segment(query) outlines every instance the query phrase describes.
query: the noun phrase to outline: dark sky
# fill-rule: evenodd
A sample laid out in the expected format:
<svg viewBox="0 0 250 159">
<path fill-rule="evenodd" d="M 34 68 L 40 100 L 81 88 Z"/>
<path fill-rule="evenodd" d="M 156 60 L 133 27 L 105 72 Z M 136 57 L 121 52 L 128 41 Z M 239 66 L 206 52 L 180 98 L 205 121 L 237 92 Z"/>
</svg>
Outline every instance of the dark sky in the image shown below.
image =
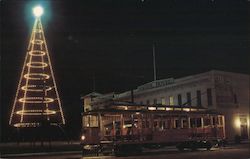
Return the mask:
<svg viewBox="0 0 250 159">
<path fill-rule="evenodd" d="M 172 77 L 176 78 L 188 75 L 199 73 L 213 69 L 243 73 L 249 73 L 249 54 L 248 50 L 249 42 L 248 33 L 249 21 L 248 4 L 247 0 L 84 0 L 79 1 L 45 0 L 34 1 L 26 0 L 0 0 L 1 24 L 1 106 L 3 117 L 2 125 L 6 125 L 9 116 L 22 67 L 34 19 L 32 15 L 32 7 L 37 3 L 45 6 L 45 14 L 42 18 L 49 51 L 52 59 L 55 75 L 69 126 L 75 134 L 79 132 L 81 107 L 80 94 L 90 93 L 93 89 L 93 79 L 95 75 L 96 91 L 103 93 L 125 91 L 153 80 L 152 48 L 152 44 L 156 42 L 156 50 L 157 72 L 158 79 Z"/>
</svg>

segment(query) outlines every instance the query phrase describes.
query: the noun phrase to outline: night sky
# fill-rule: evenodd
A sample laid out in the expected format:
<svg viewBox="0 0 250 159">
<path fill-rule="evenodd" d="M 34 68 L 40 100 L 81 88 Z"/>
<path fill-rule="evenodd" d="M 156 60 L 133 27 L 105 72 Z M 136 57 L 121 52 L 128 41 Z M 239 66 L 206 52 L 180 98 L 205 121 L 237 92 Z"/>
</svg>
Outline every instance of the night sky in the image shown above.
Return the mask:
<svg viewBox="0 0 250 159">
<path fill-rule="evenodd" d="M 249 38 L 249 5 L 247 0 L 84 0 L 63 0 L 41 0 L 37 1 L 23 0 L 0 0 L 1 44 L 1 107 L 2 131 L 6 140 L 8 131 L 6 127 L 12 106 L 27 48 L 34 20 L 32 13 L 32 7 L 39 3 L 45 7 L 45 14 L 42 19 L 49 51 L 51 56 L 56 80 L 66 116 L 67 128 L 74 137 L 80 133 L 80 122 L 81 104 L 80 95 L 89 93 L 93 91 L 93 81 L 95 81 L 95 90 L 100 93 L 119 92 L 126 91 L 153 80 L 152 43 L 156 44 L 156 51 L 157 79 L 172 77 L 176 78 L 199 73 L 215 69 L 249 74 L 249 55 L 248 48 L 250 43 Z"/>
</svg>

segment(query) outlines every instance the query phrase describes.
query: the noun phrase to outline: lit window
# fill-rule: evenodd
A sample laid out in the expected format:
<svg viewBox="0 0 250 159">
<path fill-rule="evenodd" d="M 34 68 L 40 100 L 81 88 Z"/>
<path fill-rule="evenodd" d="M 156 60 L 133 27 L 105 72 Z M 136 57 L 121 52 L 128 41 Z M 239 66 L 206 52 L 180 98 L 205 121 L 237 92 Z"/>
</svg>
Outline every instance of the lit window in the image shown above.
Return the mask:
<svg viewBox="0 0 250 159">
<path fill-rule="evenodd" d="M 162 98 L 161 100 L 161 104 L 164 105 L 166 105 L 166 101 L 165 98 Z"/>
<path fill-rule="evenodd" d="M 148 107 L 148 110 L 156 110 L 156 107 Z"/>
<path fill-rule="evenodd" d="M 174 97 L 173 96 L 169 96 L 169 105 L 174 105 Z"/>
</svg>

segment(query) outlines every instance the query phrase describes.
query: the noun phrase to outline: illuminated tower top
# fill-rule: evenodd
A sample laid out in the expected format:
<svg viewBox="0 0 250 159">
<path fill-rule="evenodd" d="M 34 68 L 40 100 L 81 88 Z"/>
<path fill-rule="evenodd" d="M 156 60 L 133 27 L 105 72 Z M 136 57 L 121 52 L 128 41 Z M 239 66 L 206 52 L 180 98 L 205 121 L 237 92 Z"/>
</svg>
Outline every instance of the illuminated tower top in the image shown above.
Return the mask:
<svg viewBox="0 0 250 159">
<path fill-rule="evenodd" d="M 33 13 L 35 16 L 36 17 L 40 17 L 43 13 L 43 8 L 41 6 L 37 6 L 33 8 Z"/>
<path fill-rule="evenodd" d="M 41 6 L 37 6 L 32 10 L 36 18 L 34 24 L 25 59 L 20 78 L 11 114 L 9 124 L 15 127 L 38 127 L 44 124 L 56 125 L 61 124 L 65 124 L 65 121 L 63 113 L 60 99 L 56 84 L 52 66 L 41 21 L 41 17 L 43 13 L 43 9 Z"/>
</svg>

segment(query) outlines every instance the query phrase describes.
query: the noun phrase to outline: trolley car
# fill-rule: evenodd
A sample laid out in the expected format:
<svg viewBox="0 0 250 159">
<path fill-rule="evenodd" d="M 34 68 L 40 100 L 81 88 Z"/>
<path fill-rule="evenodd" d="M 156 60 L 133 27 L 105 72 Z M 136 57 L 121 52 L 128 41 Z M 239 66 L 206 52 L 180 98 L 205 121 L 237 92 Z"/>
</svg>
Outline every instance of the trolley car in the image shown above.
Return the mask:
<svg viewBox="0 0 250 159">
<path fill-rule="evenodd" d="M 152 148 L 175 144 L 178 149 L 181 150 L 188 148 L 194 150 L 198 148 L 205 148 L 209 150 L 216 141 L 225 139 L 225 127 L 224 116 L 216 112 L 207 110 L 207 109 L 200 107 L 190 107 L 153 105 L 150 106 L 146 105 L 140 105 L 125 103 L 113 103 L 107 107 L 86 112 L 83 113 L 83 122 L 81 142 L 82 146 L 83 154 L 92 153 L 113 153 L 116 155 L 126 155 L 141 152 L 145 148 Z"/>
</svg>

